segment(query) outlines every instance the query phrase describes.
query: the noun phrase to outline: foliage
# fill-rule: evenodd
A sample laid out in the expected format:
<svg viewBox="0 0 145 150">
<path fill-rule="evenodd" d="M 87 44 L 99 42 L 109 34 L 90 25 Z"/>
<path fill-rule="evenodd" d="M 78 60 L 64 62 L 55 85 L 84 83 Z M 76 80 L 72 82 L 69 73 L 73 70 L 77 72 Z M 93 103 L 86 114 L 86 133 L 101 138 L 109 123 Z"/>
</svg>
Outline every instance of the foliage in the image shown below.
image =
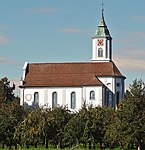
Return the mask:
<svg viewBox="0 0 145 150">
<path fill-rule="evenodd" d="M 128 110 L 127 120 L 129 124 L 128 129 L 128 135 L 130 135 L 130 142 L 136 142 L 139 147 L 143 147 L 144 146 L 145 136 L 145 123 L 144 125 L 145 119 L 145 87 L 145 83 L 141 80 L 136 80 L 138 79 L 134 80 L 132 85 L 130 85 L 130 92 L 127 93 L 126 98 L 126 107 L 124 107 L 124 110 Z"/>
<path fill-rule="evenodd" d="M 110 147 L 115 145 L 116 144 L 122 146 L 120 147 L 125 147 L 126 144 L 131 145 L 131 147 L 132 149 L 134 145 L 140 147 L 144 147 L 145 135 L 145 123 L 144 125 L 145 119 L 145 85 L 143 81 L 141 80 L 137 80 L 137 79 L 132 82 L 134 83 L 130 85 L 130 90 L 126 92 L 125 99 L 120 103 L 119 110 L 116 112 L 111 120 L 111 121 L 107 128 L 108 128 L 105 136 L 109 143 Z"/>
<path fill-rule="evenodd" d="M 21 119 L 21 114 L 23 117 L 23 109 L 19 104 L 19 98 L 14 96 L 13 90 L 15 89 L 14 83 L 13 86 L 10 86 L 10 81 L 9 83 L 8 78 L 5 77 L 0 80 L 0 141 L 4 146 L 4 144 L 11 147 L 11 145 L 15 145 L 16 143 L 17 142 L 13 139 L 13 135 L 15 131 L 15 127 L 17 124 Z"/>
<path fill-rule="evenodd" d="M 14 137 L 17 141 L 18 139 L 20 140 L 20 144 L 26 144 L 26 145 L 31 143 L 32 145 L 36 145 L 40 140 L 41 135 L 42 137 L 44 125 L 45 122 L 43 117 L 42 112 L 40 109 L 35 109 L 37 110 L 31 110 L 24 118 L 16 127 L 16 129 Z"/>
<path fill-rule="evenodd" d="M 61 148 L 62 148 L 62 140 L 64 137 L 64 129 L 67 124 L 69 121 L 71 117 L 71 113 L 70 112 L 67 108 L 68 107 L 54 107 L 56 108 L 52 109 L 52 112 L 51 112 L 54 119 L 54 121 L 53 126 L 51 131 L 53 131 L 53 136 L 52 143 L 57 146 Z"/>
<path fill-rule="evenodd" d="M 145 93 L 145 85 L 143 81 L 139 80 L 135 80 L 130 86 L 130 90 L 126 92 L 125 98 L 120 102 L 119 107 L 117 111 L 110 107 L 95 107 L 95 108 L 91 106 L 87 107 L 83 105 L 82 109 L 76 112 L 71 112 L 65 107 L 56 107 L 52 109 L 48 108 L 30 107 L 21 107 L 19 104 L 19 98 L 14 97 L 13 90 L 10 86 L 7 78 L 5 78 L 0 81 L 0 142 L 3 146 L 5 145 L 11 148 L 13 146 L 17 147 L 18 143 L 22 148 L 27 147 L 44 147 L 48 148 L 52 145 L 56 148 L 76 149 L 75 148 L 81 149 L 82 146 L 84 150 L 85 149 L 96 149 L 97 146 L 101 149 L 105 149 L 107 147 L 113 148 L 116 147 L 120 147 L 124 148 L 128 146 L 129 148 L 138 147 L 144 148 L 145 134 Z"/>
<path fill-rule="evenodd" d="M 15 85 L 13 84 L 12 88 L 10 85 L 10 81 L 8 81 L 8 78 L 4 77 L 6 78 L 2 78 L 0 81 L 0 104 L 3 103 L 7 103 L 13 101 L 14 97 L 13 89 L 14 90 L 15 89 Z"/>
</svg>

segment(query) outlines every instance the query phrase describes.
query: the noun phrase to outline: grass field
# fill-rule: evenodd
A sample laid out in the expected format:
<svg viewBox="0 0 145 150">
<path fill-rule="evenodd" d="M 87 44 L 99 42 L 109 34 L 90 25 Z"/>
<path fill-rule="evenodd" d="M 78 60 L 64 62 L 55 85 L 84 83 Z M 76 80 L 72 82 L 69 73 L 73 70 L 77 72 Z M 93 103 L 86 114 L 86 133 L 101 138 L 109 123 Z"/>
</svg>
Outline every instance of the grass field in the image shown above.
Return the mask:
<svg viewBox="0 0 145 150">
<path fill-rule="evenodd" d="M 18 150 L 59 150 L 61 149 L 51 148 L 46 149 L 45 147 L 37 148 L 28 148 L 30 149 L 24 148 L 20 148 L 19 146 Z M 79 148 L 73 148 L 75 149 L 70 148 L 66 148 L 62 150 L 87 150 L 89 149 Z M 103 150 L 120 150 L 120 148 L 115 148 L 113 149 L 107 148 Z M 0 148 L 0 150 L 10 150 L 9 148 L 5 147 L 4 149 Z M 14 150 L 15 150 L 13 146 L 11 150 Z M 96 150 L 101 150 L 98 148 L 96 148 Z"/>
</svg>

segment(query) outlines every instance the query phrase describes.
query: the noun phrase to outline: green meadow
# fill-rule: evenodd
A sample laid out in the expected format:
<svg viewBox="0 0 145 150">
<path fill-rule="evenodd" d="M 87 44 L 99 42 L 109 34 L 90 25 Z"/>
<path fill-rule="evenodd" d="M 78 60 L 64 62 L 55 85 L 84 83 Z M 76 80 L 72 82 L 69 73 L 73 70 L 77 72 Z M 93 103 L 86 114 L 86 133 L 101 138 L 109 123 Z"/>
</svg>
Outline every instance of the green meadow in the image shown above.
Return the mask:
<svg viewBox="0 0 145 150">
<path fill-rule="evenodd" d="M 49 148 L 47 149 L 43 147 L 37 148 L 28 148 L 30 149 L 24 148 L 20 148 L 19 146 L 18 150 L 59 150 L 61 149 L 53 148 Z M 64 149 L 62 150 L 87 150 L 89 149 L 81 148 L 66 148 Z M 108 148 L 103 149 L 106 150 L 120 150 L 120 148 L 116 148 L 112 149 Z M 0 148 L 0 150 L 10 150 L 8 147 L 3 148 L 5 149 Z M 11 150 L 14 150 L 16 149 L 13 147 L 12 146 Z M 100 150 L 100 148 L 96 148 L 95 150 Z"/>
</svg>

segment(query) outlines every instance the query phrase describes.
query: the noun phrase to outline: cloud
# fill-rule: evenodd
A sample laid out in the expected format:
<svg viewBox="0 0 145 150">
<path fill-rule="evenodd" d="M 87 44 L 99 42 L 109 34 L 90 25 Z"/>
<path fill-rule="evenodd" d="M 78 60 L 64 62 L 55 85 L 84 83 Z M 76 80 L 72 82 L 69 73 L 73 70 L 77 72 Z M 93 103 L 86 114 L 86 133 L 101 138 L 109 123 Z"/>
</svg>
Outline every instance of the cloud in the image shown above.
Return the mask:
<svg viewBox="0 0 145 150">
<path fill-rule="evenodd" d="M 138 21 L 141 22 L 145 22 L 145 16 L 133 16 L 132 19 L 137 21 L 138 23 Z"/>
<path fill-rule="evenodd" d="M 8 59 L 4 57 L 0 57 L 0 63 L 7 64 L 15 64 L 16 62 L 12 60 Z"/>
<path fill-rule="evenodd" d="M 2 35 L 0 35 L 0 44 L 4 44 L 9 42 L 11 40 L 7 37 Z"/>
<path fill-rule="evenodd" d="M 36 8 L 31 10 L 31 12 L 36 13 L 51 13 L 59 11 L 57 10 L 59 9 L 50 8 L 47 7 L 43 8 Z"/>
<path fill-rule="evenodd" d="M 137 44 L 141 42 L 144 42 L 145 35 L 145 31 L 140 31 L 136 32 L 130 32 L 129 34 L 129 32 L 123 35 L 125 36 L 122 38 L 117 38 L 116 40 L 117 42 L 128 43 L 132 43 L 130 44 L 134 43 Z"/>
<path fill-rule="evenodd" d="M 127 71 L 145 71 L 145 48 L 144 46 L 145 32 L 139 31 L 135 32 L 127 33 L 125 34 L 127 35 L 122 38 L 117 39 L 117 41 L 122 42 L 122 47 L 119 47 L 114 55 L 115 56 L 114 59 L 117 63 L 119 67 Z"/>
<path fill-rule="evenodd" d="M 124 57 L 130 57 L 138 59 L 143 59 L 141 58 L 145 59 L 145 49 L 137 48 L 139 49 L 133 48 L 126 48 L 124 49 L 119 49 L 120 53 L 119 55 L 124 55 Z"/>
<path fill-rule="evenodd" d="M 114 56 L 114 60 L 120 68 L 121 68 L 127 71 L 145 71 L 145 63 L 144 59 L 139 59 L 138 56 L 134 57 L 136 56 L 132 57 L 132 55 L 128 55 L 127 57 L 127 53 L 124 57 L 124 55 L 118 55 Z M 141 53 L 145 53 L 145 52 L 140 52 L 139 56 Z"/>
<path fill-rule="evenodd" d="M 0 30 L 10 29 L 9 28 L 11 27 L 7 25 L 0 25 Z"/>
<path fill-rule="evenodd" d="M 136 39 L 134 39 L 129 37 L 125 37 L 123 38 L 119 38 L 115 40 L 118 42 L 122 42 L 125 43 L 123 42 L 128 43 L 136 42 Z"/>
<path fill-rule="evenodd" d="M 139 41 L 141 38 L 145 38 L 145 32 L 136 32 L 135 31 L 134 36 L 138 37 Z M 144 42 L 144 39 L 143 40 Z"/>
<path fill-rule="evenodd" d="M 61 32 L 72 33 L 84 33 L 86 32 L 80 29 L 74 28 L 62 28 L 58 30 Z"/>
</svg>

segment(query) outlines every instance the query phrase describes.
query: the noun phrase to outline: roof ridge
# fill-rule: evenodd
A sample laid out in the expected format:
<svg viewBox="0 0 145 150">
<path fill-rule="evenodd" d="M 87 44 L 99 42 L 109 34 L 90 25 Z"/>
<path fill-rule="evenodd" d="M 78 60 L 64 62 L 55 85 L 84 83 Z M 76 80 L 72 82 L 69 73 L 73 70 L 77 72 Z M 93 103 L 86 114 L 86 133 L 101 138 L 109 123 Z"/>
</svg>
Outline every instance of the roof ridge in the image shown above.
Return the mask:
<svg viewBox="0 0 145 150">
<path fill-rule="evenodd" d="M 86 83 L 83 84 L 85 84 L 89 82 L 91 79 L 95 77 L 92 73 L 92 77 L 89 79 L 88 80 Z"/>
<path fill-rule="evenodd" d="M 49 64 L 99 64 L 110 63 L 112 62 L 95 62 L 90 61 L 86 62 L 38 62 L 40 63 L 34 62 L 35 63 L 31 62 L 27 64 L 33 65 L 37 65 L 38 63 L 38 65 Z"/>
<path fill-rule="evenodd" d="M 91 75 L 93 76 L 86 82 L 81 85 L 89 85 L 89 82 L 91 86 L 92 83 L 89 81 L 95 80 L 95 83 L 93 82 L 93 85 L 102 85 L 102 83 L 95 75 Z"/>
<path fill-rule="evenodd" d="M 115 77 L 116 75 L 118 76 L 117 74 L 119 73 L 121 77 L 121 76 L 126 78 L 125 76 L 122 75 L 122 73 L 120 71 L 117 66 L 116 66 L 114 62 L 112 64 L 113 65 L 113 72 Z M 117 73 L 117 72 L 119 72 Z"/>
</svg>

